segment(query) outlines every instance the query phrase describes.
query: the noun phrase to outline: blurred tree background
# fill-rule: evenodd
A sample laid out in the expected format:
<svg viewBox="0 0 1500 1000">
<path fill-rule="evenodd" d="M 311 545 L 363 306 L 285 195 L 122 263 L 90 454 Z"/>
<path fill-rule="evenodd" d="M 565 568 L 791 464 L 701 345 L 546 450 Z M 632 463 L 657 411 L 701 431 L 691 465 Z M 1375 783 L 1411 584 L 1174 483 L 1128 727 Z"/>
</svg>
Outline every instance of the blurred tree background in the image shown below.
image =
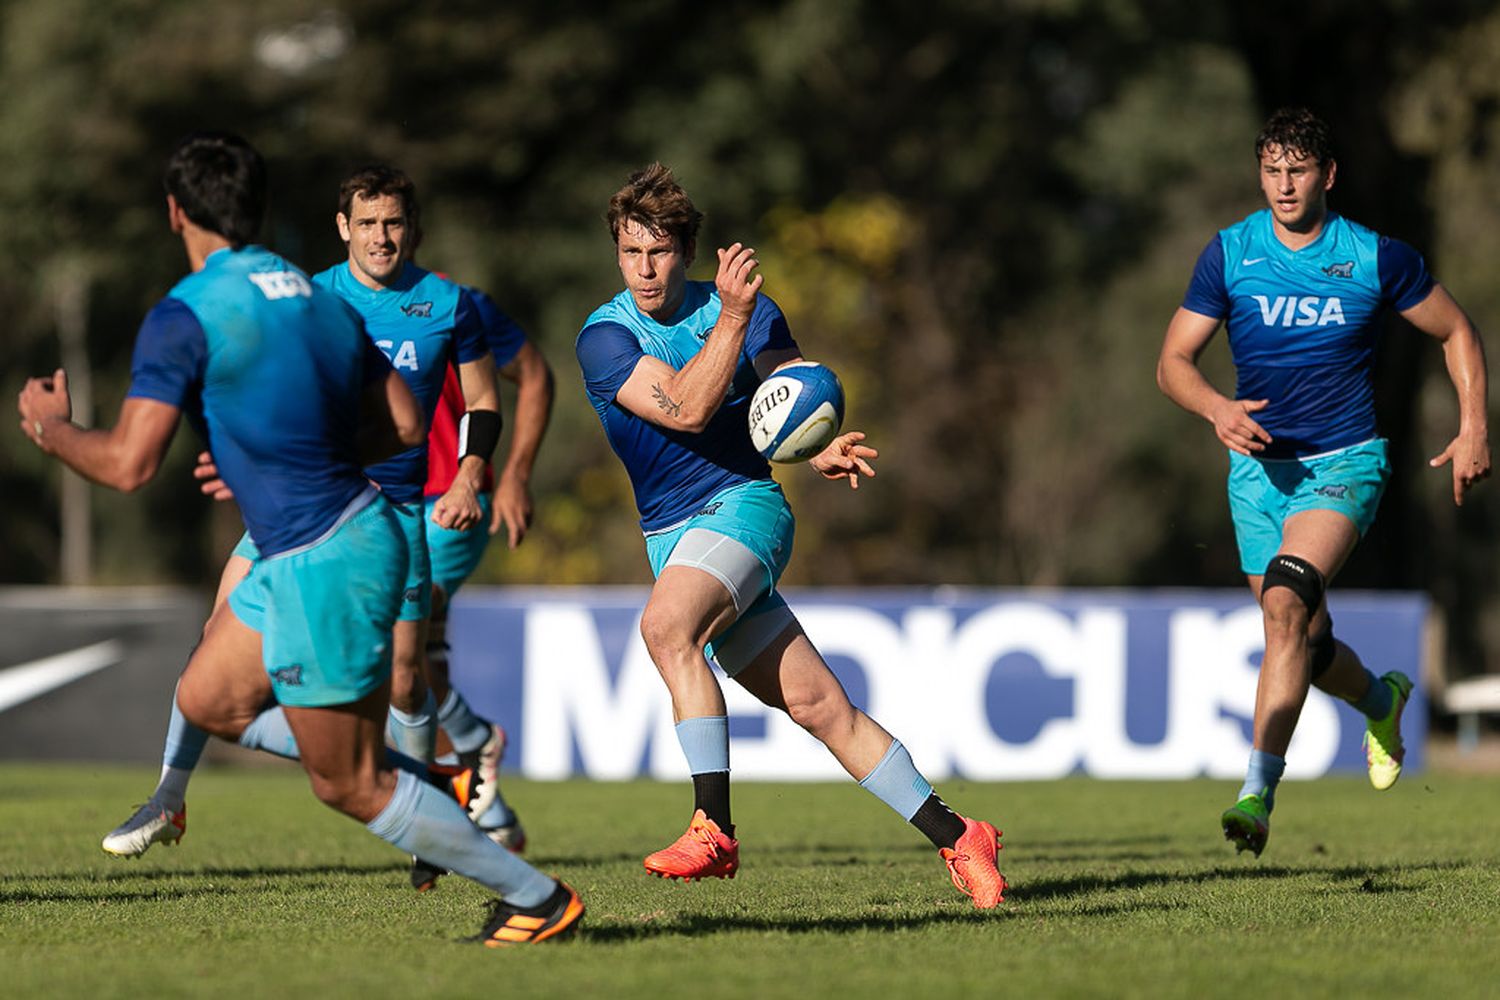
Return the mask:
<svg viewBox="0 0 1500 1000">
<path fill-rule="evenodd" d="M 915 7 L 876 0 L 517 5 L 116 0 L 0 0 L 1 309 L 6 317 L 0 387 L 11 399 L 25 377 L 65 364 L 90 387 L 87 421 L 112 422 L 128 382 L 131 341 L 140 318 L 186 269 L 180 245 L 165 228 L 158 173 L 169 144 L 192 127 L 230 128 L 251 137 L 272 163 L 273 207 L 266 242 L 315 271 L 343 257 L 333 224 L 335 188 L 345 171 L 376 158 L 400 164 L 416 178 L 425 202 L 422 262 L 489 290 L 531 332 L 559 374 L 558 407 L 536 472 L 537 524 L 518 552 L 492 549 L 478 577 L 486 582 L 615 583 L 647 580 L 628 487 L 584 399 L 571 346 L 582 318 L 620 287 L 602 209 L 627 173 L 654 158 L 670 164 L 708 217 L 696 277 L 711 277 L 712 248 L 739 239 L 760 249 L 768 292 L 782 304 L 806 353 L 838 369 L 850 394 L 849 426 L 865 428 L 882 453 L 878 478 L 852 496 L 794 468 L 780 472 L 799 513 L 798 553 L 788 583 L 845 585 L 1241 586 L 1223 492 L 1224 454 L 1207 426 L 1170 405 L 1154 386 L 1155 353 L 1199 251 L 1215 231 L 1260 206 L 1251 144 L 1260 121 L 1276 105 L 1306 103 L 1332 122 L 1342 155 L 1334 208 L 1416 246 L 1485 331 L 1500 332 L 1500 290 L 1489 274 L 1500 250 L 1500 14 L 1489 1 L 1203 4 L 1177 0 L 938 0 Z M 1490 483 L 1456 512 L 1446 473 L 1425 468 L 1456 430 L 1456 407 L 1436 346 L 1394 318 L 1384 338 L 1379 370 L 1382 427 L 1395 445 L 1397 473 L 1376 528 L 1344 573 L 1341 586 L 1425 589 L 1445 612 L 1459 674 L 1500 658 L 1500 585 L 1489 545 L 1500 516 L 1500 487 Z M 0 435 L 0 583 L 210 583 L 240 528 L 232 508 L 202 500 L 187 473 L 196 444 L 184 429 L 159 480 L 135 496 L 77 489 L 14 430 Z M 93 546 L 67 554 L 60 544 L 64 518 L 86 519 Z M 1204 363 L 1222 389 L 1232 386 L 1222 337 Z"/>
</svg>

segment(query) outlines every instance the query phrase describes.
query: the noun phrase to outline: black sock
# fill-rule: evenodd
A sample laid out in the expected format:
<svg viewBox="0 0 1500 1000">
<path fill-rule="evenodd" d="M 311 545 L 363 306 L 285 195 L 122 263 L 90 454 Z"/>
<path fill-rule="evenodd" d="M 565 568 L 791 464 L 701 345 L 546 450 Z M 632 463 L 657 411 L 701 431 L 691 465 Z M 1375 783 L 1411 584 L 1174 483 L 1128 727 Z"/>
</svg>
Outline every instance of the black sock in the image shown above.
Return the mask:
<svg viewBox="0 0 1500 1000">
<path fill-rule="evenodd" d="M 935 847 L 952 849 L 965 830 L 964 820 L 950 809 L 934 791 L 911 818 L 910 823 L 926 836 Z"/>
<path fill-rule="evenodd" d="M 695 797 L 695 808 L 703 811 L 708 819 L 716 823 L 725 835 L 733 838 L 733 827 L 730 821 L 730 788 L 728 771 L 714 771 L 692 775 Z"/>
</svg>

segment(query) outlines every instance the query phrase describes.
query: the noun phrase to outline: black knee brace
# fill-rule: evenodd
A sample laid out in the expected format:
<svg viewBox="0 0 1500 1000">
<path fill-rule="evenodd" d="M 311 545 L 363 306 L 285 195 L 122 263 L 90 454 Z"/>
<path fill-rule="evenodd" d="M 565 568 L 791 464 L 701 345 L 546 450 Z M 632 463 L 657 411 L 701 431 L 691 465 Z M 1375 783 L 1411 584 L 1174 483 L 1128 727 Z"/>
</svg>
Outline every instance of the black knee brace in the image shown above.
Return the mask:
<svg viewBox="0 0 1500 1000">
<path fill-rule="evenodd" d="M 1311 563 L 1297 556 L 1279 554 L 1271 559 L 1264 573 L 1261 591 L 1263 597 L 1265 592 L 1274 587 L 1285 587 L 1293 591 L 1305 604 L 1310 614 L 1316 614 L 1322 602 L 1324 590 L 1324 584 L 1320 573 Z"/>
<path fill-rule="evenodd" d="M 1310 679 L 1316 681 L 1330 666 L 1336 654 L 1336 641 L 1333 634 L 1331 620 L 1329 625 L 1317 636 L 1308 641 L 1308 648 L 1310 659 Z"/>
</svg>

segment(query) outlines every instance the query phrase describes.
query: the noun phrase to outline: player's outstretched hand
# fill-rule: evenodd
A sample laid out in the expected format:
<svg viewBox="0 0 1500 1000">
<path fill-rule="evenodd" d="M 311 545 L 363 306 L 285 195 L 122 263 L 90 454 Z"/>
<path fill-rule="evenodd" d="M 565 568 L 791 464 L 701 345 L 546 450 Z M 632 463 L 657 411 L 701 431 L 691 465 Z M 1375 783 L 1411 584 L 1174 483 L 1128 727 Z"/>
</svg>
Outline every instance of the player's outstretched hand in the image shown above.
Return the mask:
<svg viewBox="0 0 1500 1000">
<path fill-rule="evenodd" d="M 519 546 L 531 524 L 533 513 L 533 504 L 528 487 L 517 477 L 502 475 L 493 495 L 489 535 L 497 535 L 504 527 L 509 548 L 514 549 Z"/>
<path fill-rule="evenodd" d="M 198 453 L 192 475 L 200 482 L 200 491 L 218 502 L 233 499 L 234 495 L 222 479 L 210 451 Z"/>
<path fill-rule="evenodd" d="M 473 489 L 459 480 L 456 480 L 446 493 L 435 502 L 431 518 L 434 523 L 442 527 L 457 531 L 465 531 L 479 523 L 483 517 L 482 508 Z"/>
<path fill-rule="evenodd" d="M 1246 456 L 1262 451 L 1273 439 L 1250 415 L 1267 407 L 1269 400 L 1226 400 L 1209 417 L 1219 440 L 1232 450 Z"/>
<path fill-rule="evenodd" d="M 875 472 L 869 461 L 878 457 L 878 450 L 863 444 L 866 436 L 863 432 L 851 431 L 837 436 L 823 451 L 809 459 L 809 465 L 821 475 L 830 480 L 847 479 L 851 489 L 858 489 L 860 476 L 874 477 Z"/>
<path fill-rule="evenodd" d="M 1436 469 L 1448 463 L 1452 463 L 1453 496 L 1456 506 L 1462 506 L 1465 493 L 1480 481 L 1488 477 L 1491 470 L 1491 457 L 1487 435 L 1465 435 L 1461 433 L 1450 442 L 1444 451 L 1430 460 L 1429 465 Z"/>
<path fill-rule="evenodd" d="M 71 403 L 65 370 L 58 368 L 50 377 L 32 378 L 27 380 L 18 396 L 18 411 L 21 418 L 20 426 L 29 439 L 45 452 L 52 453 L 45 435 L 47 424 L 55 422 L 68 423 L 71 419 Z"/>
<path fill-rule="evenodd" d="M 723 311 L 747 320 L 753 312 L 757 295 L 763 283 L 763 276 L 754 272 L 758 265 L 754 249 L 737 242 L 728 247 L 717 250 L 719 264 L 715 280 Z"/>
</svg>

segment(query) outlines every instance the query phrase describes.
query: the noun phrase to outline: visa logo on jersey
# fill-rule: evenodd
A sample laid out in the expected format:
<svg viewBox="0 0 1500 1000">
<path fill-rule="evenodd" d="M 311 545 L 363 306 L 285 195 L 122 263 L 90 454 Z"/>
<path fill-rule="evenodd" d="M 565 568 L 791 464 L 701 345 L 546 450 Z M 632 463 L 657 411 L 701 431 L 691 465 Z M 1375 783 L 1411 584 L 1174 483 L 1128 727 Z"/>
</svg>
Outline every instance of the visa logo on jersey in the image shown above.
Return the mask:
<svg viewBox="0 0 1500 1000">
<path fill-rule="evenodd" d="M 1314 296 L 1277 296 L 1251 295 L 1259 306 L 1263 322 L 1266 326 L 1299 327 L 1337 325 L 1345 325 L 1345 319 L 1340 298 L 1336 296 L 1325 298 Z"/>
<path fill-rule="evenodd" d="M 265 272 L 253 272 L 247 275 L 267 299 L 276 300 L 297 297 L 311 297 L 311 286 L 307 279 L 301 274 L 295 271 L 267 271 Z"/>
</svg>

